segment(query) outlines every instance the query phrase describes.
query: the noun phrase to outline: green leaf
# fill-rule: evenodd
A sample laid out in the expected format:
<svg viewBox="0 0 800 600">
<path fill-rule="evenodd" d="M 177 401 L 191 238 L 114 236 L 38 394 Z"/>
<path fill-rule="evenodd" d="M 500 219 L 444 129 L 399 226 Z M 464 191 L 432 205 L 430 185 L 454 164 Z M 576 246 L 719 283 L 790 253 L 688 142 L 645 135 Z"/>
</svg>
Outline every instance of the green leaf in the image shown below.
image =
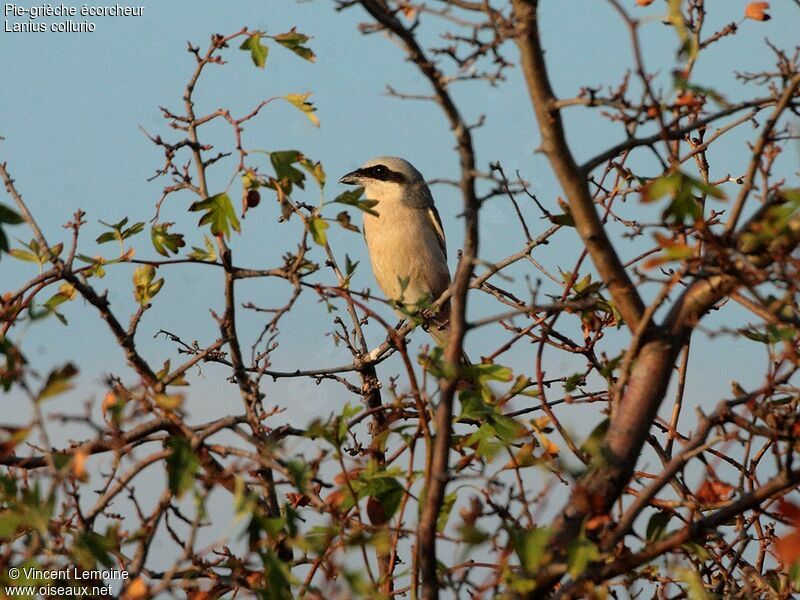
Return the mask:
<svg viewBox="0 0 800 600">
<path fill-rule="evenodd" d="M 17 489 L 9 479 L 3 478 L 2 483 L 3 491 L 0 495 L 3 503 L 0 512 L 0 539 L 6 539 L 10 540 L 27 531 L 33 530 L 43 535 L 48 531 L 48 526 L 54 511 L 54 494 L 45 499 L 41 494 L 40 485 L 37 481 L 30 487 L 19 490 L 19 496 Z M 54 461 L 57 455 L 53 455 Z"/>
<path fill-rule="evenodd" d="M 118 239 L 116 232 L 106 232 L 102 234 L 96 238 L 97 243 L 101 244 L 116 240 Z"/>
<path fill-rule="evenodd" d="M 216 250 L 212 241 L 206 236 L 204 236 L 204 248 L 194 247 L 193 245 L 192 250 L 187 256 L 192 259 L 206 261 L 215 261 L 217 258 Z"/>
<path fill-rule="evenodd" d="M 64 245 L 63 243 L 59 243 L 49 247 L 50 253 L 48 257 L 46 248 L 42 253 L 42 262 L 48 260 L 53 257 L 59 257 L 63 251 Z"/>
<path fill-rule="evenodd" d="M 510 417 L 504 416 L 498 413 L 490 418 L 489 422 L 493 428 L 497 437 L 506 442 L 511 442 L 525 435 L 526 431 L 523 425 Z"/>
<path fill-rule="evenodd" d="M 324 188 L 326 180 L 326 174 L 320 162 L 314 162 L 307 158 L 305 158 L 298 163 L 307 170 L 316 181 L 321 188 Z"/>
<path fill-rule="evenodd" d="M 285 151 L 278 151 L 270 153 L 270 160 L 275 172 L 275 179 L 271 178 L 266 185 L 273 189 L 279 190 L 287 195 L 291 194 L 294 185 L 297 185 L 300 189 L 304 189 L 305 174 L 293 165 L 296 163 L 302 164 L 302 161 L 306 160 L 303 154 L 295 150 L 287 150 Z"/>
<path fill-rule="evenodd" d="M 258 175 L 251 169 L 246 169 L 241 176 L 242 187 L 246 191 L 253 189 L 258 189 L 261 185 Z"/>
<path fill-rule="evenodd" d="M 609 420 L 607 417 L 597 425 L 592 431 L 580 448 L 581 452 L 593 458 L 598 458 L 601 454 L 602 444 L 609 427 Z"/>
<path fill-rule="evenodd" d="M 353 206 L 373 216 L 379 216 L 379 213 L 372 208 L 378 204 L 378 200 L 364 199 L 360 199 L 364 192 L 364 187 L 358 187 L 353 190 L 349 190 L 344 192 L 339 195 L 331 202 Z"/>
<path fill-rule="evenodd" d="M 445 529 L 453 507 L 457 499 L 457 492 L 451 492 L 444 496 L 441 508 L 437 520 L 437 532 L 442 533 Z"/>
<path fill-rule="evenodd" d="M 517 532 L 513 532 L 512 537 L 515 541 L 514 545 L 522 566 L 528 573 L 533 572 L 542 564 L 544 564 L 550 555 L 549 549 L 552 536 L 552 530 L 548 528 L 537 528 L 520 534 Z"/>
<path fill-rule="evenodd" d="M 570 213 L 563 213 L 565 214 L 552 215 L 548 215 L 548 219 L 553 223 L 559 225 L 570 227 L 575 227 L 575 223 L 574 218 Z"/>
<path fill-rule="evenodd" d="M 768 338 L 770 343 L 789 342 L 793 340 L 797 334 L 797 329 L 791 325 L 781 326 L 770 324 L 767 328 Z"/>
<path fill-rule="evenodd" d="M 249 51 L 254 64 L 259 68 L 264 68 L 269 49 L 261 43 L 262 34 L 257 32 L 248 37 L 241 45 L 240 50 Z"/>
<path fill-rule="evenodd" d="M 648 522 L 646 530 L 646 540 L 649 542 L 657 541 L 663 535 L 672 516 L 669 512 L 663 511 L 659 511 L 651 516 Z"/>
<path fill-rule="evenodd" d="M 309 222 L 309 228 L 313 239 L 318 245 L 324 246 L 327 242 L 326 231 L 329 227 L 328 223 L 320 217 L 312 217 Z"/>
<path fill-rule="evenodd" d="M 657 200 L 666 195 L 675 195 L 682 183 L 683 178 L 681 173 L 676 172 L 665 176 L 659 177 L 648 182 L 643 189 L 642 201 L 647 203 Z"/>
<path fill-rule="evenodd" d="M 798 331 L 792 326 L 783 326 L 769 325 L 766 329 L 766 333 L 762 333 L 757 330 L 750 328 L 741 328 L 736 331 L 748 339 L 766 344 L 774 344 L 780 342 L 787 342 L 793 340 Z"/>
<path fill-rule="evenodd" d="M 59 287 L 59 291 L 48 299 L 43 305 L 44 310 L 43 313 L 35 315 L 31 312 L 32 318 L 37 318 L 47 316 L 51 314 L 55 316 L 62 324 L 67 325 L 67 319 L 55 309 L 60 305 L 74 298 L 76 293 L 72 284 L 64 283 Z"/>
<path fill-rule="evenodd" d="M 264 589 L 259 591 L 261 595 L 258 596 L 266 600 L 292 600 L 294 597 L 291 586 L 289 569 L 285 561 L 280 560 L 273 550 L 270 549 L 263 553 L 264 557 Z"/>
<path fill-rule="evenodd" d="M 603 363 L 600 373 L 610 384 L 614 382 L 614 374 L 617 368 L 622 361 L 625 355 L 624 351 L 614 357 L 609 359 Z"/>
<path fill-rule="evenodd" d="M 474 390 L 468 389 L 463 391 L 459 395 L 459 399 L 461 406 L 461 411 L 459 418 L 463 420 L 468 420 L 483 421 L 489 418 L 494 412 L 494 408 L 486 403 L 481 396 Z"/>
<path fill-rule="evenodd" d="M 459 533 L 461 537 L 461 541 L 468 546 L 476 546 L 485 542 L 491 538 L 491 535 L 485 531 L 473 525 L 463 524 L 459 529 Z M 447 571 L 447 567 L 438 561 L 437 562 L 440 571 Z"/>
<path fill-rule="evenodd" d="M 710 557 L 710 553 L 705 547 L 700 544 L 693 542 L 687 542 L 681 546 L 682 549 L 691 555 L 696 557 L 702 561 L 708 560 Z"/>
<path fill-rule="evenodd" d="M 126 217 L 117 223 L 111 224 L 100 221 L 100 223 L 112 229 L 112 231 L 106 232 L 100 235 L 96 240 L 100 244 L 116 240 L 120 242 L 133 236 L 144 230 L 145 222 L 139 222 L 135 223 L 129 227 L 126 227 L 129 219 Z"/>
<path fill-rule="evenodd" d="M 10 249 L 9 254 L 20 260 L 38 263 L 40 266 L 53 258 L 60 256 L 64 247 L 63 243 L 56 244 L 50 247 L 50 253 L 48 254 L 47 250 L 41 247 L 34 238 L 26 244 L 20 240 L 17 240 L 24 245 L 27 250 L 17 249 Z"/>
<path fill-rule="evenodd" d="M 11 249 L 8 253 L 12 256 L 20 260 L 41 264 L 38 256 L 29 251 L 18 249 Z"/>
<path fill-rule="evenodd" d="M 184 235 L 179 233 L 170 233 L 169 228 L 175 223 L 164 223 L 153 225 L 151 229 L 151 240 L 156 251 L 163 256 L 168 257 L 170 253 L 177 254 L 179 249 L 185 246 Z"/>
<path fill-rule="evenodd" d="M 569 575 L 574 579 L 581 575 L 590 563 L 599 559 L 601 555 L 598 547 L 583 534 L 570 543 L 568 547 L 567 562 Z"/>
<path fill-rule="evenodd" d="M 295 488 L 301 493 L 305 493 L 306 489 L 311 477 L 311 473 L 308 463 L 298 460 L 289 460 L 286 466 L 287 470 L 291 476 Z"/>
<path fill-rule="evenodd" d="M 565 393 L 570 393 L 576 389 L 581 385 L 585 385 L 585 378 L 583 373 L 575 373 L 565 378 L 564 389 Z"/>
<path fill-rule="evenodd" d="M 360 261 L 354 261 L 356 262 L 351 261 L 350 257 L 346 253 L 345 258 L 345 274 L 349 279 L 354 273 Z"/>
<path fill-rule="evenodd" d="M 137 302 L 142 305 L 150 303 L 153 298 L 160 290 L 164 283 L 164 278 L 155 280 L 156 269 L 151 265 L 143 265 L 135 269 L 133 277 L 134 289 L 134 296 Z"/>
<path fill-rule="evenodd" d="M 702 196 L 708 196 L 720 200 L 725 200 L 725 195 L 717 186 L 712 186 L 678 171 L 649 181 L 645 184 L 642 190 L 642 201 L 646 203 L 655 201 L 665 196 L 669 196 L 671 201 L 663 213 L 663 218 L 678 223 L 683 223 L 689 218 L 695 221 L 702 218 L 702 207 L 695 195 L 695 191 Z"/>
<path fill-rule="evenodd" d="M 15 225 L 21 224 L 25 221 L 20 215 L 10 208 L 4 205 L 0 204 L 0 224 Z M 8 252 L 9 246 L 8 237 L 0 226 L 0 254 L 3 252 Z"/>
<path fill-rule="evenodd" d="M 484 423 L 474 432 L 468 437 L 465 443 L 467 446 L 474 447 L 476 456 L 481 458 L 486 457 L 492 457 L 503 448 L 503 444 L 497 441 L 497 433 L 494 427 L 488 423 Z"/>
<path fill-rule="evenodd" d="M 37 401 L 41 401 L 52 397 L 67 391 L 73 387 L 72 380 L 78 373 L 78 369 L 71 363 L 67 363 L 62 367 L 54 370 L 49 373 L 47 380 L 45 384 L 40 391 L 37 397 Z"/>
<path fill-rule="evenodd" d="M 316 57 L 313 51 L 302 45 L 310 39 L 310 37 L 296 31 L 294 27 L 288 32 L 271 37 L 281 45 L 290 50 L 302 58 L 313 63 Z"/>
<path fill-rule="evenodd" d="M 289 94 L 283 97 L 286 100 L 303 112 L 307 117 L 315 126 L 319 127 L 320 123 L 318 117 L 314 114 L 316 110 L 313 104 L 307 101 L 311 94 L 310 92 L 303 94 Z"/>
<path fill-rule="evenodd" d="M 95 276 L 102 279 L 105 275 L 105 268 L 106 260 L 102 257 L 91 257 L 81 254 L 77 254 L 76 258 L 82 262 L 86 263 L 91 266 L 82 272 L 87 278 Z"/>
<path fill-rule="evenodd" d="M 257 506 L 257 498 L 247 488 L 243 478 L 236 476 L 234 484 L 234 513 L 237 520 L 243 517 L 252 515 Z"/>
<path fill-rule="evenodd" d="M 47 300 L 43 305 L 46 309 L 53 311 L 58 306 L 72 299 L 75 295 L 75 290 L 72 284 L 64 283 L 59 287 L 59 291 Z"/>
<path fill-rule="evenodd" d="M 490 381 L 510 382 L 513 378 L 513 372 L 510 368 L 495 364 L 482 364 L 470 365 L 466 370 L 470 377 L 478 383 L 484 384 Z"/>
<path fill-rule="evenodd" d="M 755 342 L 759 342 L 763 344 L 769 344 L 770 342 L 769 336 L 765 333 L 761 333 L 761 332 L 755 329 L 747 328 L 736 329 L 736 332 L 741 334 L 749 340 L 753 340 Z"/>
<path fill-rule="evenodd" d="M 789 577 L 792 582 L 794 586 L 795 590 L 800 589 L 800 561 L 796 561 L 791 567 L 789 571 Z"/>
<path fill-rule="evenodd" d="M 199 466 L 199 460 L 193 451 L 189 442 L 185 437 L 170 437 L 165 443 L 167 449 L 172 450 L 166 460 L 169 488 L 176 496 L 180 497 L 189 489 L 193 486 L 194 478 Z"/>
<path fill-rule="evenodd" d="M 716 186 L 711 185 L 696 179 L 690 178 L 690 182 L 693 187 L 701 192 L 718 200 L 726 200 L 726 194 Z"/>
<path fill-rule="evenodd" d="M 796 236 L 791 223 L 796 219 L 800 205 L 800 191 L 789 189 L 781 190 L 780 194 L 761 211 L 755 221 L 749 223 L 745 231 L 741 232 L 738 237 L 737 247 L 740 252 L 747 254 L 756 265 L 762 267 L 765 257 L 762 255 L 788 251 L 795 246 L 793 240 Z"/>
<path fill-rule="evenodd" d="M 154 400 L 159 407 L 169 411 L 174 411 L 181 407 L 185 397 L 181 394 L 174 393 L 170 394 L 162 393 L 155 394 Z"/>
<path fill-rule="evenodd" d="M 8 207 L 4 205 L 0 204 L 0 223 L 4 223 L 10 225 L 18 225 L 24 223 L 24 218 L 15 211 Z"/>
<path fill-rule="evenodd" d="M 395 478 L 387 477 L 373 477 L 366 486 L 364 495 L 370 496 L 376 499 L 380 504 L 386 520 L 390 519 L 395 513 L 399 507 L 405 492 L 404 488 Z"/>
<path fill-rule="evenodd" d="M 115 540 L 114 530 L 112 530 L 104 536 L 92 531 L 84 531 L 79 534 L 72 548 L 72 555 L 76 557 L 81 566 L 85 569 L 90 570 L 95 567 L 98 563 L 106 567 L 110 567 L 114 566 L 114 562 L 110 552 L 116 549 L 118 545 Z"/>
<path fill-rule="evenodd" d="M 211 224 L 211 233 L 216 236 L 223 235 L 226 239 L 230 238 L 231 229 L 240 232 L 240 224 L 233 206 L 232 202 L 227 193 L 224 192 L 210 197 L 204 200 L 195 202 L 188 209 L 194 212 L 205 211 L 198 223 L 201 226 Z"/>
<path fill-rule="evenodd" d="M 0 356 L 4 357 L 4 363 L 0 363 L 0 385 L 5 392 L 9 391 L 14 383 L 21 380 L 27 360 L 19 350 L 7 337 L 0 335 Z M 1 476 L 0 477 L 0 483 L 4 482 Z M 0 492 L 0 499 L 2 495 Z"/>
<path fill-rule="evenodd" d="M 573 288 L 576 298 L 584 297 L 599 290 L 603 287 L 603 282 L 598 282 L 592 283 L 592 278 L 591 274 L 587 274 L 582 278 L 574 283 Z"/>
<path fill-rule="evenodd" d="M 522 375 L 518 375 L 513 385 L 507 394 L 509 398 L 512 398 L 521 395 L 532 397 L 538 397 L 539 393 L 537 389 L 528 389 L 536 385 L 529 377 Z"/>
<path fill-rule="evenodd" d="M 680 569 L 679 573 L 687 585 L 688 597 L 689 600 L 715 600 L 716 596 L 709 592 L 704 583 L 701 577 L 697 571 L 691 568 Z"/>
<path fill-rule="evenodd" d="M 785 188 L 780 191 L 780 195 L 784 200 L 793 204 L 796 208 L 800 203 L 800 188 Z"/>
<path fill-rule="evenodd" d="M 689 30 L 686 21 L 681 11 L 682 5 L 682 0 L 669 0 L 669 17 L 667 23 L 671 24 L 675 30 L 680 42 L 678 53 L 678 58 L 684 58 L 689 57 L 693 59 L 699 50 L 699 47 L 695 38 L 689 34 Z"/>
<path fill-rule="evenodd" d="M 10 540 L 14 538 L 20 526 L 25 525 L 25 517 L 24 513 L 15 513 L 8 510 L 0 511 L 0 540 Z"/>
<path fill-rule="evenodd" d="M 145 222 L 138 222 L 128 228 L 124 229 L 120 232 L 120 237 L 124 240 L 129 238 L 139 233 L 144 230 L 145 226 Z"/>
<path fill-rule="evenodd" d="M 163 381 L 167 379 L 171 372 L 171 360 L 168 359 L 164 361 L 162 368 L 156 373 L 156 376 L 159 381 Z M 173 380 L 168 384 L 171 386 L 187 386 L 191 385 L 183 378 L 185 377 L 180 376 Z"/>
</svg>

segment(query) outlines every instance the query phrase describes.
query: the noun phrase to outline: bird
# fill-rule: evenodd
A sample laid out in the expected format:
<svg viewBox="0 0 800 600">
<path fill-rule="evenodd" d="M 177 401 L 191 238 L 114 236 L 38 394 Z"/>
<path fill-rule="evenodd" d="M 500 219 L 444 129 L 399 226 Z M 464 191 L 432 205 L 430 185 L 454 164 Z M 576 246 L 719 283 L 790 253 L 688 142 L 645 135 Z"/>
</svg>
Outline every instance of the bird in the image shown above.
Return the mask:
<svg viewBox="0 0 800 600">
<path fill-rule="evenodd" d="M 428 186 L 422 174 L 408 161 L 398 157 L 382 156 L 369 160 L 357 169 L 342 176 L 339 183 L 364 187 L 364 198 L 378 202 L 370 212 L 364 211 L 363 231 L 373 272 L 382 292 L 399 307 L 398 314 L 417 313 L 420 306 L 436 300 L 449 288 L 451 279 L 447 261 L 446 241 L 441 219 Z M 447 343 L 449 308 L 449 300 L 429 319 L 428 332 L 438 345 L 443 346 Z"/>
</svg>

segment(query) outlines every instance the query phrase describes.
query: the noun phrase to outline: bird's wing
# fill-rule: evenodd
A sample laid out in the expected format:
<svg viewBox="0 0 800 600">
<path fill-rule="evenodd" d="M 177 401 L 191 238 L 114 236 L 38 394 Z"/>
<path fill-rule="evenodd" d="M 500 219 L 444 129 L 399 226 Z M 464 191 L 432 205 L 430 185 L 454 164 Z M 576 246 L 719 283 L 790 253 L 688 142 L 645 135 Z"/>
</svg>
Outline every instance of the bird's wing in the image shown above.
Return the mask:
<svg viewBox="0 0 800 600">
<path fill-rule="evenodd" d="M 432 205 L 427 208 L 427 214 L 432 223 L 433 227 L 438 239 L 438 240 L 446 259 L 447 255 L 445 237 L 444 232 L 440 216 L 435 206 Z"/>
</svg>

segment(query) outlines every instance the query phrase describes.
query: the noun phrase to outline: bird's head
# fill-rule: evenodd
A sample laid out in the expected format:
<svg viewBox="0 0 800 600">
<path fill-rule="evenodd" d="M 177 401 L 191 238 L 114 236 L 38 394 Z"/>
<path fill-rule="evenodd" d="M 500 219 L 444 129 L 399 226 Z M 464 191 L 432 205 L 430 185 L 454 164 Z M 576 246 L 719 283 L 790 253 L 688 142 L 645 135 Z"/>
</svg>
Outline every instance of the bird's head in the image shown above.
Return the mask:
<svg viewBox="0 0 800 600">
<path fill-rule="evenodd" d="M 380 201 L 390 201 L 396 199 L 427 207 L 432 202 L 425 180 L 419 171 L 407 161 L 401 158 L 384 156 L 371 159 L 357 169 L 341 177 L 338 182 L 349 185 L 364 186 L 366 197 Z"/>
</svg>

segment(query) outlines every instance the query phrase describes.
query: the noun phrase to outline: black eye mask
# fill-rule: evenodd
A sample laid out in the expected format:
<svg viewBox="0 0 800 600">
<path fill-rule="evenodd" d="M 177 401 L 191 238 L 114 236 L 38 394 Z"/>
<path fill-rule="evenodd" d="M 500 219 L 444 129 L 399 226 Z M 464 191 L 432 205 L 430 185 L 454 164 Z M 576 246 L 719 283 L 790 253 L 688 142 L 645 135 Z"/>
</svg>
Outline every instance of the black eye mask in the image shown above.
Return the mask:
<svg viewBox="0 0 800 600">
<path fill-rule="evenodd" d="M 406 177 L 399 172 L 393 171 L 384 165 L 381 164 L 359 169 L 361 175 L 377 180 L 382 181 L 400 183 L 406 183 L 407 181 Z"/>
</svg>

